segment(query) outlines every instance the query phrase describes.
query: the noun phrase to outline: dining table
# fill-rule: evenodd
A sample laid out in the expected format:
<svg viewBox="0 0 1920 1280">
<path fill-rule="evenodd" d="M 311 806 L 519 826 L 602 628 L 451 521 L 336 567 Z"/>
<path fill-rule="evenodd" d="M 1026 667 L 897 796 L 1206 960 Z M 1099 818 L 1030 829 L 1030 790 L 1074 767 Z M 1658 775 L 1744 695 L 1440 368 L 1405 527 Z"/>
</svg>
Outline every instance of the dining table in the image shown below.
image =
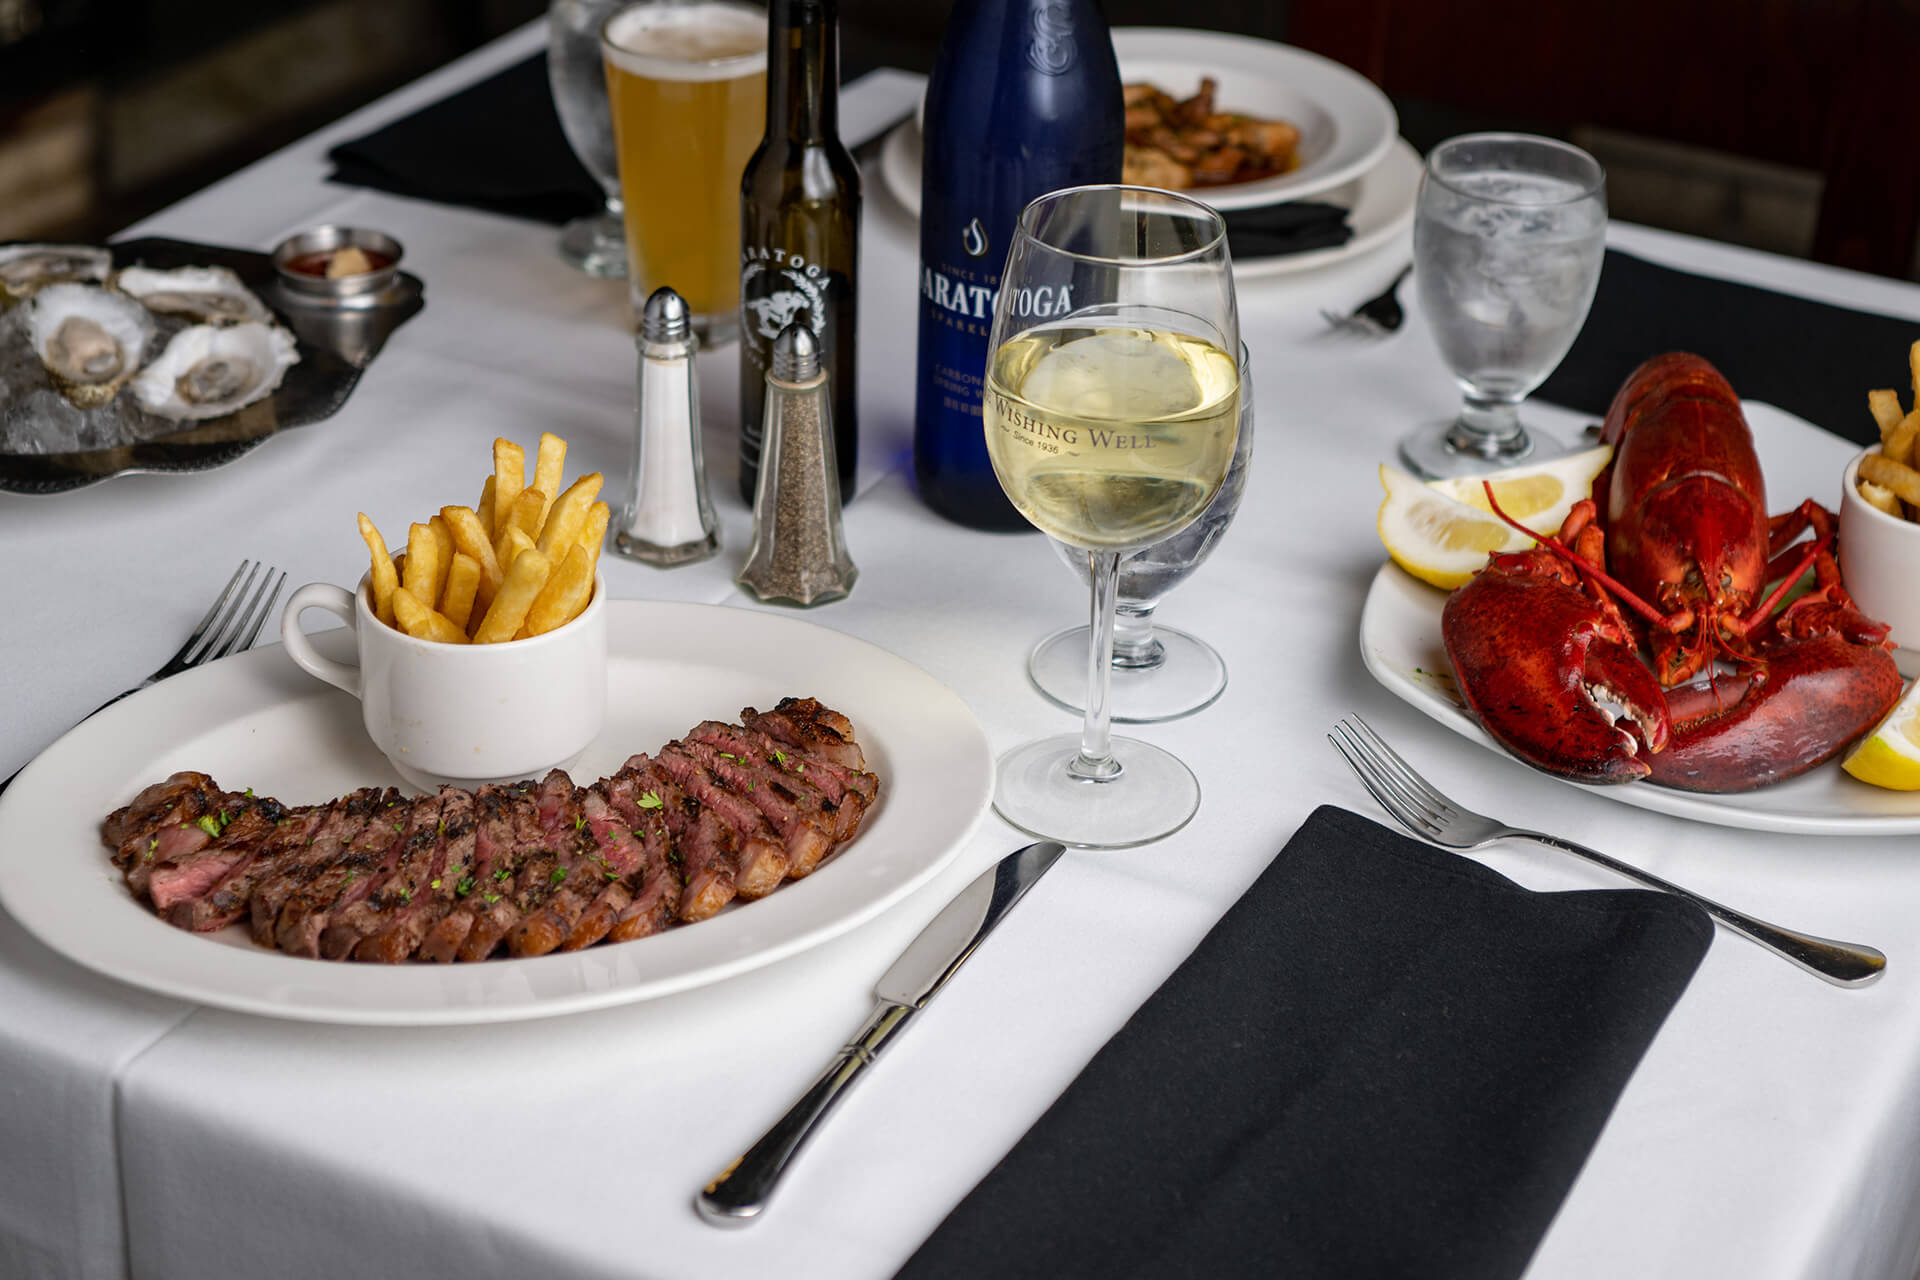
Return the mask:
<svg viewBox="0 0 1920 1280">
<path fill-rule="evenodd" d="M 1160 620 L 1212 642 L 1230 671 L 1224 696 L 1187 718 L 1121 728 L 1184 759 L 1203 790 L 1199 814 L 1180 832 L 1135 849 L 1068 851 L 849 1096 L 801 1155 L 761 1222 L 722 1231 L 695 1213 L 694 1194 L 776 1120 L 863 1022 L 880 975 L 951 897 L 1027 837 L 989 810 L 957 832 L 936 875 L 867 920 L 772 962 L 680 990 L 577 1012 L 447 1025 L 350 1025 L 222 1008 L 79 965 L 0 911 L 0 1275 L 15 1280 L 164 1280 L 232 1276 L 883 1277 L 895 1274 L 1197 947 L 1320 805 L 1387 820 L 1326 739 L 1336 720 L 1360 713 L 1440 788 L 1513 823 L 1562 833 L 1758 916 L 1885 950 L 1885 978 L 1859 990 L 1838 989 L 1721 930 L 1625 1085 L 1525 1270 L 1532 1277 L 1912 1278 L 1920 1261 L 1920 860 L 1913 835 L 1764 830 L 1661 813 L 1540 774 L 1421 713 L 1370 675 L 1359 638 L 1363 604 L 1385 558 L 1374 525 L 1395 440 L 1458 402 L 1410 280 L 1406 325 L 1383 339 L 1343 335 L 1322 318 L 1379 292 L 1411 259 L 1405 225 L 1376 247 L 1307 270 L 1242 279 L 1237 307 L 1256 387 L 1256 446 L 1241 510 L 1210 560 L 1160 607 Z M 241 557 L 283 568 L 290 583 L 354 584 L 368 567 L 355 512 L 387 531 L 478 494 L 493 438 L 566 437 L 570 471 L 600 470 L 617 492 L 633 459 L 636 355 L 627 287 L 571 270 L 546 223 L 329 181 L 328 151 L 528 58 L 547 40 L 536 21 L 133 225 L 116 237 L 161 236 L 260 251 L 319 223 L 375 227 L 398 239 L 427 305 L 389 338 L 340 410 L 203 473 L 123 475 L 54 495 L 0 494 L 0 670 L 7 672 L 0 775 L 25 767 L 0 810 L 62 782 L 35 757 L 172 652 Z M 815 623 L 907 661 L 963 700 L 994 753 L 1080 723 L 1030 685 L 1024 664 L 1038 638 L 1085 620 L 1084 592 L 1041 535 L 981 533 L 941 519 L 917 497 L 912 466 L 917 224 L 868 159 L 859 271 L 859 464 L 842 519 L 859 578 L 848 598 L 802 612 L 759 602 L 736 585 L 753 523 L 735 488 L 737 348 L 723 343 L 697 355 L 703 438 L 721 553 L 666 571 L 605 554 L 600 569 L 611 598 L 701 605 Z M 1655 264 L 1920 323 L 1920 286 L 1616 221 L 1607 244 Z M 1546 848 L 1509 842 L 1463 856 L 1541 894 L 1622 888 L 1613 874 Z M 911 113 L 924 81 L 881 68 L 843 86 L 842 135 L 864 141 Z M 1833 506 L 1854 443 L 1795 420 L 1807 494 Z M 1536 401 L 1529 420 L 1574 433 L 1594 416 Z M 274 686 L 332 698 L 286 662 Z M 43 859 L 105 859 L 96 847 L 33 849 Z M 1905 374 L 1904 346 L 1886 352 L 1888 386 Z M 276 618 L 246 661 L 278 646 Z"/>
</svg>

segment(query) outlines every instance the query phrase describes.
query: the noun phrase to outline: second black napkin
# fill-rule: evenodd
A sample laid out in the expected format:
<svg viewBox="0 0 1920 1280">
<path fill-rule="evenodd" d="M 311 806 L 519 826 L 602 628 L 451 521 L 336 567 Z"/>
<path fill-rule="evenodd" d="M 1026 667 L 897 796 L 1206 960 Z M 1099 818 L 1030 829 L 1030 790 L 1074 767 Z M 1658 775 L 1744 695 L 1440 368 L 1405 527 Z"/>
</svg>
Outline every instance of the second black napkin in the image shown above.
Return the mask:
<svg viewBox="0 0 1920 1280">
<path fill-rule="evenodd" d="M 1606 255 L 1595 299 L 1572 350 L 1534 395 L 1541 399 L 1599 417 L 1632 370 L 1649 357 L 1671 350 L 1692 351 L 1714 364 L 1743 398 L 1768 402 L 1830 432 L 1861 444 L 1878 443 L 1878 430 L 1865 405 L 1870 388 L 1906 386 L 1908 345 L 1920 336 L 1920 323 L 1846 308 L 1749 285 L 1677 270 L 1611 248 Z"/>
<path fill-rule="evenodd" d="M 1508 1277 L 1523 1271 L 1637 1063 L 1706 952 L 1713 928 L 1694 906 L 1638 889 L 1534 894 L 1476 863 L 1415 842 L 1340 809 L 1322 806 L 1194 952 L 908 1263 L 902 1277 L 1208 1277 Z"/>
</svg>

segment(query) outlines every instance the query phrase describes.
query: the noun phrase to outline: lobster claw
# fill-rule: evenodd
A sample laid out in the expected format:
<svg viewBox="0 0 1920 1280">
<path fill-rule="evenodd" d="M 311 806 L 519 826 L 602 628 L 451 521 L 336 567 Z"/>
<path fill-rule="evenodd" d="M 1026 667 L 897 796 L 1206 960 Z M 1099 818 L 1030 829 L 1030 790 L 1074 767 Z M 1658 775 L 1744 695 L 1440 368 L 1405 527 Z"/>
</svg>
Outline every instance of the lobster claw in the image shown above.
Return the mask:
<svg viewBox="0 0 1920 1280">
<path fill-rule="evenodd" d="M 1464 699 L 1487 731 L 1520 759 L 1546 771 L 1582 782 L 1626 783 L 1649 775 L 1647 755 L 1665 748 L 1671 725 L 1665 693 L 1637 654 L 1634 639 L 1614 612 L 1595 600 L 1557 560 L 1538 550 L 1499 557 L 1449 598 L 1442 619 L 1442 636 Z"/>
</svg>

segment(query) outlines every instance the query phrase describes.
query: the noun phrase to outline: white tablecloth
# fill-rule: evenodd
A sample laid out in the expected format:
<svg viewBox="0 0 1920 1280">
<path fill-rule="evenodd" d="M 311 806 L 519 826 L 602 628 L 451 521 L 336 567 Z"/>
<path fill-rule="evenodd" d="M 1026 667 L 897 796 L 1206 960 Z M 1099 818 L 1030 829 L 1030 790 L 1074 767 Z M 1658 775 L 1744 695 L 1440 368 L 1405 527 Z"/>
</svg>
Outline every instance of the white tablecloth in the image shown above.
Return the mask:
<svg viewBox="0 0 1920 1280">
<path fill-rule="evenodd" d="M 1561 785 L 1471 746 L 1395 701 L 1363 671 L 1355 638 L 1360 602 L 1377 564 L 1375 467 L 1407 425 L 1448 408 L 1457 395 L 1418 313 L 1395 339 L 1371 344 L 1327 337 L 1317 311 L 1368 296 L 1407 260 L 1405 239 L 1333 268 L 1244 285 L 1241 322 L 1256 365 L 1260 440 L 1242 515 L 1215 557 L 1161 612 L 1221 648 L 1233 675 L 1227 696 L 1203 715 L 1138 731 L 1191 763 L 1207 795 L 1196 822 L 1162 844 L 1066 857 L 816 1139 L 763 1223 L 729 1234 L 695 1219 L 692 1192 L 776 1117 L 865 1016 L 874 980 L 926 920 L 973 875 L 1024 839 L 991 815 L 945 874 L 896 909 L 831 943 L 725 984 L 596 1014 L 466 1029 L 378 1030 L 304 1025 L 187 1006 L 85 974 L 0 917 L 0 1272 L 37 1277 L 270 1275 L 888 1276 L 1174 968 L 1319 802 L 1376 812 L 1322 737 L 1340 714 L 1364 712 L 1443 786 L 1521 823 L 1565 831 L 1760 915 L 1826 935 L 1875 942 L 1893 958 L 1887 979 L 1864 992 L 1837 991 L 1723 932 L 1633 1080 L 1533 1264 L 1535 1276 L 1910 1277 L 1920 1249 L 1920 879 L 1911 839 L 1800 838 L 1686 824 Z M 624 288 L 575 275 L 553 253 L 553 228 L 324 183 L 325 149 L 525 55 L 545 38 L 536 25 L 131 229 L 263 249 L 294 228 L 330 220 L 380 226 L 400 238 L 428 296 L 332 420 L 274 437 L 231 467 L 198 476 L 132 476 L 52 499 L 0 496 L 10 606 L 0 611 L 0 669 L 9 673 L 0 772 L 13 769 L 170 651 L 241 555 L 282 565 L 294 581 L 353 582 L 365 566 L 351 513 L 403 530 L 444 475 L 483 475 L 488 439 L 563 433 L 579 466 L 624 475 L 631 446 L 634 365 Z M 961 694 L 999 749 L 1076 723 L 1030 690 L 1022 666 L 1036 637 L 1082 619 L 1085 604 L 1042 538 L 973 534 L 932 516 L 910 487 L 915 238 L 911 221 L 870 172 L 863 257 L 860 477 L 845 529 L 862 577 L 851 598 L 806 616 L 901 653 Z M 702 357 L 702 391 L 725 553 L 702 566 L 665 573 L 603 560 L 614 595 L 754 607 L 732 585 L 751 523 L 732 486 L 735 351 Z M 1660 260 L 1920 319 L 1920 288 L 1619 225 L 1611 242 Z M 1532 888 L 1612 887 L 1617 881 L 1547 852 L 1515 845 L 1483 859 Z M 906 109 L 914 82 L 883 74 L 846 94 L 847 131 Z M 1837 497 L 1837 462 L 1814 496 Z"/>
</svg>

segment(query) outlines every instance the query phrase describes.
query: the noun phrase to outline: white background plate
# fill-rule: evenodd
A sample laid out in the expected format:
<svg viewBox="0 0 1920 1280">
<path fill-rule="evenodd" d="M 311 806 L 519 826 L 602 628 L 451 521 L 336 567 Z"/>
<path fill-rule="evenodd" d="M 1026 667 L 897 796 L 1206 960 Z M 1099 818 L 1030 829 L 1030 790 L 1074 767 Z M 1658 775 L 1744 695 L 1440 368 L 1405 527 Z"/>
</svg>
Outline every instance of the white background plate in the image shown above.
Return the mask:
<svg viewBox="0 0 1920 1280">
<path fill-rule="evenodd" d="M 615 601 L 609 619 L 609 710 L 604 732 L 572 772 L 582 782 L 613 772 L 633 751 L 651 751 L 706 718 L 732 720 L 744 705 L 767 708 L 783 696 L 816 696 L 850 717 L 883 792 L 856 838 L 809 877 L 701 923 L 633 942 L 523 960 L 391 967 L 299 959 L 255 947 L 240 927 L 200 937 L 166 925 L 131 898 L 98 836 L 99 822 L 144 786 L 180 769 L 201 769 L 229 789 L 252 789 L 290 804 L 315 802 L 367 785 L 400 783 L 366 738 L 357 702 L 298 671 L 279 645 L 265 646 L 161 683 L 77 727 L 29 766 L 0 800 L 0 903 L 44 943 L 91 970 L 162 993 L 244 1012 L 323 1022 L 420 1025 L 500 1021 L 573 1012 L 653 997 L 721 980 L 823 942 L 880 913 L 936 874 L 962 847 L 991 800 L 992 760 L 984 732 L 963 701 L 920 669 L 868 643 L 795 618 L 714 606 Z M 324 652 L 350 659 L 346 631 L 316 636 Z"/>
<path fill-rule="evenodd" d="M 1215 104 L 1219 110 L 1263 118 L 1288 120 L 1301 129 L 1300 164 L 1288 173 L 1262 180 L 1184 193 L 1224 210 L 1265 206 L 1316 195 L 1351 182 L 1375 168 L 1397 138 L 1397 115 L 1385 94 L 1358 73 L 1321 56 L 1275 42 L 1231 34 L 1167 28 L 1119 28 L 1112 35 L 1123 82 L 1147 81 L 1180 99 L 1197 92 L 1203 75 L 1216 80 Z M 895 196 L 917 217 L 920 200 L 921 133 L 917 116 L 889 139 L 890 162 L 883 153 L 882 174 Z"/>
<path fill-rule="evenodd" d="M 1639 783 L 1584 788 L 1606 798 L 1661 813 L 1729 827 L 1812 834 L 1877 835 L 1920 833 L 1920 793 L 1887 791 L 1858 782 L 1831 762 L 1795 779 L 1756 791 L 1724 795 L 1690 793 Z M 1390 562 L 1375 575 L 1363 609 L 1360 628 L 1361 653 L 1370 672 L 1385 687 L 1433 719 L 1493 751 L 1506 754 L 1467 713 L 1456 691 L 1440 636 L 1440 616 L 1447 594 L 1412 578 Z M 1783 511 L 1808 495 L 1832 508 L 1838 504 L 1840 474 L 1857 447 L 1770 406 L 1748 400 L 1743 406 L 1755 436 L 1765 474 L 1780 491 L 1769 493 L 1771 507 Z M 1785 489 L 1786 477 L 1813 478 L 1805 493 Z"/>
</svg>

